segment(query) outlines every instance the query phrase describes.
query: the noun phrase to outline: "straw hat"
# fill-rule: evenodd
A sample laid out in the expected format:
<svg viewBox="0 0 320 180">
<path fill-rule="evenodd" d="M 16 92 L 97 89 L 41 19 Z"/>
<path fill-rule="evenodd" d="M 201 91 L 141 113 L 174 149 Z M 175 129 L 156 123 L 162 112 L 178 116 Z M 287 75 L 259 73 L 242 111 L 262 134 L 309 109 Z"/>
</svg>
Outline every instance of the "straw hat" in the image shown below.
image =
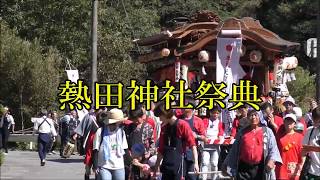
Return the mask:
<svg viewBox="0 0 320 180">
<path fill-rule="evenodd" d="M 123 114 L 122 110 L 115 108 L 113 109 L 112 109 L 109 111 L 107 113 L 108 120 L 107 120 L 106 124 L 115 124 L 113 123 L 121 122 L 127 119 L 128 118 L 124 118 L 124 114 Z"/>
</svg>

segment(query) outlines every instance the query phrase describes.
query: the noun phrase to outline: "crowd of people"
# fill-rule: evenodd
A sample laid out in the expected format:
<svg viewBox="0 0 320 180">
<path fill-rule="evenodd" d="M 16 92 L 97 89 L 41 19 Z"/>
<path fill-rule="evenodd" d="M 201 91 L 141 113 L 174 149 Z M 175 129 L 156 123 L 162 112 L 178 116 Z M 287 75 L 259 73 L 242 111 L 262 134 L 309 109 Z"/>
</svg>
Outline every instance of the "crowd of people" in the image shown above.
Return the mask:
<svg viewBox="0 0 320 180">
<path fill-rule="evenodd" d="M 113 179 L 118 180 L 131 179 L 136 180 L 159 179 L 168 180 L 174 179 L 178 180 L 183 179 L 191 180 L 204 179 L 218 179 L 229 177 L 246 180 L 273 180 L 320 179 L 320 109 L 315 101 L 310 101 L 310 110 L 303 116 L 301 108 L 298 107 L 293 98 L 289 95 L 283 103 L 265 101 L 260 104 L 261 109 L 257 111 L 245 104 L 238 109 L 236 118 L 228 126 L 221 120 L 221 110 L 217 105 L 208 111 L 206 116 L 200 116 L 194 109 L 172 109 L 166 110 L 164 103 L 152 104 L 151 109 L 147 111 L 142 105 L 138 105 L 134 111 L 130 109 L 124 113 L 121 109 L 93 109 L 81 119 L 78 118 L 77 111 L 72 111 L 58 119 L 56 112 L 42 112 L 40 118 L 35 123 L 34 129 L 39 133 L 38 140 L 38 150 L 41 166 L 45 166 L 46 153 L 54 153 L 56 136 L 60 135 L 61 139 L 60 155 L 65 158 L 63 154 L 63 150 L 68 142 L 74 142 L 79 155 L 85 155 L 85 180 L 89 179 L 90 174 L 94 173 L 97 179 L 106 180 Z M 7 124 L 13 120 L 6 120 L 2 117 L 1 124 Z M 190 98 L 187 103 L 194 103 Z M 1 127 L 8 129 L 8 124 Z M 224 127 L 233 127 L 228 130 Z"/>
<path fill-rule="evenodd" d="M 237 116 L 233 121 L 231 130 L 225 129 L 226 125 L 221 119 L 221 111 L 217 106 L 208 111 L 208 117 L 200 117 L 194 109 L 165 109 L 165 104 L 159 103 L 155 106 L 153 105 L 150 111 L 146 111 L 143 106 L 139 106 L 134 110 L 128 110 L 128 119 L 120 109 L 102 110 L 96 110 L 88 114 L 80 123 L 75 132 L 75 137 L 82 136 L 85 140 L 85 148 L 86 156 L 85 160 L 86 168 L 85 179 L 88 179 L 92 169 L 98 179 L 130 179 L 139 180 L 156 178 L 161 179 L 175 179 L 180 180 L 181 178 L 193 180 L 200 179 L 218 179 L 228 177 L 233 177 L 237 179 L 284 179 L 320 179 L 320 173 L 320 127 L 320 109 L 313 100 L 310 104 L 310 110 L 303 118 L 301 108 L 298 107 L 293 98 L 289 96 L 283 103 L 272 103 L 267 101 L 260 104 L 261 110 L 257 111 L 244 104 L 238 110 Z"/>
</svg>

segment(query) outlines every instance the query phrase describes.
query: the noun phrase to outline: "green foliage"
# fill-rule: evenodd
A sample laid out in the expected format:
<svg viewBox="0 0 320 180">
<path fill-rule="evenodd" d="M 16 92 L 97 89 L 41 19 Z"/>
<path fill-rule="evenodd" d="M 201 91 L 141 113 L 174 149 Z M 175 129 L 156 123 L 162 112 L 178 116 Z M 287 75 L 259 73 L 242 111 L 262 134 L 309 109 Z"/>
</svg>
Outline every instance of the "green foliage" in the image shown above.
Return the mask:
<svg viewBox="0 0 320 180">
<path fill-rule="evenodd" d="M 11 82 L 17 82 L 16 91 L 11 91 L 9 86 L 5 85 L 6 88 L 0 89 L 1 94 L 5 94 L 4 99 L 6 103 L 10 102 L 13 109 L 18 109 L 20 100 L 20 92 L 23 91 L 23 99 L 29 103 L 23 105 L 22 110 L 29 116 L 33 115 L 41 106 L 48 107 L 55 107 L 56 98 L 58 83 L 66 79 L 65 72 L 62 71 L 65 66 L 61 61 L 61 57 L 70 59 L 72 64 L 76 66 L 80 72 L 80 78 L 85 79 L 88 86 L 90 74 L 90 60 L 91 56 L 90 52 L 91 14 L 92 1 L 82 0 L 70 0 L 60 1 L 50 0 L 40 3 L 33 0 L 19 1 L 21 0 L 5 0 L 3 11 L 3 19 L 7 22 L 9 27 L 16 29 L 17 35 L 30 41 L 17 42 L 16 48 L 10 47 L 13 52 L 10 58 L 14 61 L 5 60 L 10 64 L 10 70 L 4 72 L 0 72 L 5 77 L 9 72 L 13 72 L 13 67 L 27 70 L 16 75 L 12 74 Z M 132 42 L 133 38 L 142 38 L 159 32 L 159 20 L 157 4 L 159 5 L 159 1 L 135 1 L 124 1 L 123 5 L 117 1 L 99 2 L 98 25 L 98 72 L 99 82 L 107 82 L 111 83 L 121 81 L 127 86 L 130 78 L 142 79 L 145 74 L 145 69 L 143 65 L 133 62 L 131 58 L 131 50 L 135 47 Z M 19 54 L 18 52 L 23 52 L 23 48 L 21 44 L 28 44 L 34 48 L 32 53 Z M 45 70 L 49 75 L 42 75 Z M 53 84 L 42 83 L 50 81 Z M 3 63 L 3 67 L 8 66 Z M 28 80 L 26 77 L 32 77 Z M 22 57 L 29 57 L 24 59 Z"/>
<path fill-rule="evenodd" d="M 232 1 L 223 1 L 201 0 L 196 1 L 192 0 L 161 0 L 161 8 L 159 8 L 159 14 L 161 18 L 160 24 L 164 26 L 170 21 L 174 18 L 179 17 L 189 17 L 196 12 L 200 10 L 209 10 L 215 12 L 223 19 L 227 17 L 231 16 L 231 12 L 234 7 L 232 6 L 234 6 Z"/>
<path fill-rule="evenodd" d="M 25 151 L 36 150 L 36 147 L 37 143 L 33 142 L 32 145 L 32 149 L 30 149 L 30 142 L 8 142 L 8 145 L 11 150 L 16 151 Z"/>
<path fill-rule="evenodd" d="M 119 82 L 123 83 L 125 87 L 130 85 L 130 80 L 133 79 L 143 80 L 146 76 L 146 71 L 144 65 L 137 63 L 132 60 L 130 52 L 134 47 L 132 40 L 135 38 L 142 38 L 159 32 L 159 29 L 157 11 L 151 8 L 147 9 L 150 5 L 151 2 L 137 1 L 131 6 L 130 1 L 124 2 L 125 10 L 122 5 L 116 4 L 100 4 L 99 19 L 99 42 L 98 47 L 99 55 L 98 68 L 99 82 L 110 82 L 115 83 Z M 124 96 L 128 95 L 129 92 L 124 88 Z"/>
<path fill-rule="evenodd" d="M 312 37 L 316 37 L 316 26 L 317 4 L 317 0 L 300 0 L 296 1 L 279 1 L 273 5 L 267 7 L 271 7 L 266 11 L 266 15 L 259 15 L 265 23 L 267 27 L 277 33 L 282 37 L 289 40 L 301 43 L 301 48 L 298 54 L 299 62 L 303 67 L 308 68 L 312 72 L 316 72 L 316 62 L 306 56 L 303 46 L 305 45 L 307 39 Z"/>
<path fill-rule="evenodd" d="M 7 24 L 0 20 L 1 28 L 1 38 L 0 69 L 1 84 L 0 89 L 0 99 L 3 99 L 5 104 L 14 110 L 14 114 L 18 115 L 22 96 L 22 109 L 27 117 L 32 116 L 42 108 L 45 108 L 54 102 L 57 92 L 56 90 L 59 82 L 59 72 L 57 68 L 61 59 L 59 54 L 52 48 L 48 48 L 48 52 L 44 54 L 42 53 L 42 49 L 37 40 L 31 42 L 23 40 L 16 36 L 16 32 L 8 28 Z"/>
<path fill-rule="evenodd" d="M 0 166 L 3 164 L 4 160 L 4 155 L 2 151 L 0 151 Z"/>
<path fill-rule="evenodd" d="M 315 98 L 315 80 L 315 76 L 310 76 L 310 72 L 308 70 L 301 68 L 303 67 L 299 67 L 295 70 L 296 80 L 288 83 L 287 84 L 290 94 L 295 98 L 296 102 L 303 110 L 305 112 L 308 110 L 309 106 L 309 102 L 310 98 Z"/>
<path fill-rule="evenodd" d="M 239 17 L 252 17 L 256 18 L 258 11 L 259 8 L 261 8 L 263 1 L 264 0 L 238 0 L 233 2 L 234 8 L 234 16 Z"/>
<path fill-rule="evenodd" d="M 295 41 L 302 42 L 306 40 L 305 38 L 315 36 L 316 28 L 317 1 L 313 0 L 301 0 L 297 1 L 290 1 L 292 2 L 284 1 L 278 1 L 278 3 L 271 5 L 265 3 L 265 7 L 266 6 L 275 8 L 268 8 L 267 13 L 262 17 L 265 17 L 265 24 L 276 32 L 282 34 L 284 38 L 290 39 Z M 261 12 L 260 14 L 261 18 L 262 16 Z"/>
<path fill-rule="evenodd" d="M 237 2 L 240 6 L 235 11 L 236 16 L 249 16 L 256 17 L 264 27 L 276 33 L 281 37 L 287 40 L 301 43 L 301 47 L 299 51 L 295 53 L 299 61 L 299 66 L 295 71 L 297 80 L 292 82 L 288 83 L 289 92 L 296 100 L 296 101 L 305 113 L 308 108 L 308 103 L 310 99 L 315 97 L 315 77 L 311 75 L 315 72 L 317 66 L 314 64 L 317 62 L 311 59 L 306 56 L 303 47 L 307 39 L 316 36 L 316 25 L 317 1 L 315 0 L 280 1 L 276 0 L 262 0 L 254 1 L 256 0 L 245 1 L 241 0 Z"/>
<path fill-rule="evenodd" d="M 1 103 L 0 105 L 0 115 L 1 117 L 4 113 L 4 107 Z"/>
<path fill-rule="evenodd" d="M 14 149 L 17 150 L 21 151 L 25 151 L 29 149 L 29 143 L 27 142 L 16 142 L 14 146 Z"/>
<path fill-rule="evenodd" d="M 65 0 L 61 1 L 51 0 L 42 1 L 32 0 L 4 0 L 2 4 L 3 8 L 2 17 L 9 24 L 10 28 L 16 28 L 19 36 L 28 40 L 31 41 L 38 39 L 40 43 L 44 48 L 45 51 L 52 46 L 59 50 L 62 55 L 71 59 L 74 64 L 78 65 L 88 60 L 88 57 L 90 38 L 89 34 L 91 9 L 91 1 L 83 0 Z"/>
<path fill-rule="evenodd" d="M 294 1 L 264 0 L 252 0 L 246 1 L 242 0 L 238 0 L 237 3 L 239 8 L 235 8 L 235 15 L 240 17 L 249 16 L 257 18 L 264 27 L 276 33 L 281 37 L 287 40 L 300 43 L 301 47 L 299 51 L 295 53 L 299 60 L 299 65 L 310 70 L 313 74 L 315 71 L 317 66 L 315 66 L 316 61 L 314 61 L 306 56 L 303 48 L 308 38 L 316 37 L 316 26 L 317 4 L 317 0 L 298 0 Z"/>
</svg>

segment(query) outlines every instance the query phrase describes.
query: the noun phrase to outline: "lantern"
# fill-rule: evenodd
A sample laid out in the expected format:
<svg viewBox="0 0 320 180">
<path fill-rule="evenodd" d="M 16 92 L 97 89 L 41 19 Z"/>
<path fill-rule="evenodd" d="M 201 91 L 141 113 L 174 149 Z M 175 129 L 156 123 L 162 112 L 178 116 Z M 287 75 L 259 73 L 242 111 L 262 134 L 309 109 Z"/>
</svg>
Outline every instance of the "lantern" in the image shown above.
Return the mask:
<svg viewBox="0 0 320 180">
<path fill-rule="evenodd" d="M 262 54 L 261 51 L 257 50 L 252 50 L 250 53 L 249 58 L 250 56 L 250 61 L 254 63 L 259 63 L 260 62 L 262 58 Z"/>
<path fill-rule="evenodd" d="M 203 50 L 199 52 L 198 57 L 199 62 L 208 62 L 209 60 L 209 53 L 207 51 Z"/>
<path fill-rule="evenodd" d="M 163 48 L 161 51 L 161 55 L 162 57 L 166 57 L 170 55 L 170 50 L 167 48 Z"/>
<path fill-rule="evenodd" d="M 289 70 L 291 69 L 295 69 L 297 67 L 298 63 L 298 61 L 296 57 L 294 56 L 290 56 L 292 57 L 286 57 L 284 58 L 282 63 L 283 69 Z"/>
<path fill-rule="evenodd" d="M 182 64 L 181 67 L 181 79 L 185 81 L 185 88 L 188 88 L 188 71 L 189 67 L 185 64 Z"/>
</svg>

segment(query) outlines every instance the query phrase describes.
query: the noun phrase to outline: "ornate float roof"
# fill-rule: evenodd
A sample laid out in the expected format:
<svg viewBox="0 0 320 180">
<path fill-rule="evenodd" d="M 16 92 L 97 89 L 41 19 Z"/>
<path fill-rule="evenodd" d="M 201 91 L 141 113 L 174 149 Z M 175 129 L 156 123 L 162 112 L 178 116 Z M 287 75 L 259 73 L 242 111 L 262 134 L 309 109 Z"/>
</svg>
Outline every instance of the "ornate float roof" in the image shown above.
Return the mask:
<svg viewBox="0 0 320 180">
<path fill-rule="evenodd" d="M 156 60 L 161 58 L 161 51 L 164 47 L 170 49 L 172 55 L 179 57 L 193 52 L 197 52 L 209 44 L 215 46 L 217 37 L 221 37 L 220 30 L 241 30 L 243 40 L 255 45 L 265 51 L 277 54 L 278 53 L 288 52 L 299 48 L 300 44 L 298 43 L 288 41 L 283 39 L 276 34 L 262 26 L 259 21 L 249 17 L 245 17 L 241 19 L 231 18 L 221 21 L 219 17 L 213 13 L 208 11 L 202 11 L 192 16 L 190 23 L 184 25 L 176 28 L 172 31 L 167 30 L 160 33 L 137 41 L 136 43 L 140 46 L 152 47 L 151 53 L 143 54 L 139 56 L 139 62 L 145 63 Z"/>
</svg>

